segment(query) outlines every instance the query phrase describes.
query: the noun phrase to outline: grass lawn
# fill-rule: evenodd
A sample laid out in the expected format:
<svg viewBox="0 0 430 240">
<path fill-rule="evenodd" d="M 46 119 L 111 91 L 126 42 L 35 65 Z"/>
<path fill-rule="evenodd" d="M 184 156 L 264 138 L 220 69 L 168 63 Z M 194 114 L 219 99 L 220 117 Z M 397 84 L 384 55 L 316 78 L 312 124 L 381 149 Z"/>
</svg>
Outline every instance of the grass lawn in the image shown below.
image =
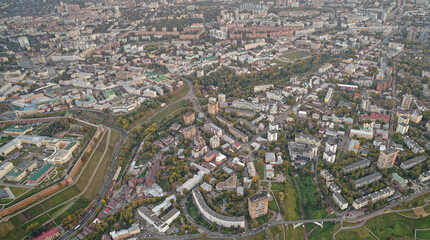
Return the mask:
<svg viewBox="0 0 430 240">
<path fill-rule="evenodd" d="M 11 162 L 14 166 L 18 166 L 29 153 L 30 152 L 24 152 L 24 153 L 20 155 L 20 156 L 15 159 L 11 160 Z"/>
<path fill-rule="evenodd" d="M 88 189 L 83 195 L 83 197 L 90 201 L 98 195 L 105 179 L 104 179 L 113 160 L 113 156 L 115 148 L 116 143 L 118 143 L 120 138 L 120 132 L 115 130 L 112 130 L 110 143 L 109 144 L 108 149 L 96 174 L 91 184 Z"/>
<path fill-rule="evenodd" d="M 15 228 L 14 224 L 10 221 L 3 221 L 5 222 L 0 222 L 0 237 L 4 237 L 6 235 L 10 232 L 14 230 Z"/>
<path fill-rule="evenodd" d="M 278 213 L 279 210 L 277 206 L 275 201 L 273 200 L 271 201 L 269 201 L 268 206 L 269 209 L 275 211 L 277 211 Z"/>
<path fill-rule="evenodd" d="M 281 190 L 285 189 L 285 183 L 281 182 L 281 183 L 276 182 L 272 182 L 272 187 L 270 188 L 274 191 L 283 191 Z"/>
<path fill-rule="evenodd" d="M 156 122 L 160 121 L 164 119 L 172 113 L 179 110 L 183 108 L 187 102 L 186 100 L 182 100 L 177 103 L 172 105 L 165 109 L 161 112 L 152 118 L 152 122 Z"/>
<path fill-rule="evenodd" d="M 430 239 L 430 230 L 421 230 L 423 231 L 419 230 L 421 231 L 417 231 L 417 238 L 424 239 Z"/>
<path fill-rule="evenodd" d="M 254 162 L 254 163 L 258 174 L 260 179 L 260 180 L 264 179 L 264 164 L 265 163 L 261 164 L 257 161 Z"/>
<path fill-rule="evenodd" d="M 22 213 L 26 214 L 26 212 L 30 213 L 32 217 L 35 217 L 43 213 L 44 211 L 43 206 L 42 208 L 41 204 L 38 204 L 25 211 Z"/>
<path fill-rule="evenodd" d="M 424 218 L 416 219 L 412 219 L 405 217 L 399 215 L 395 213 L 389 213 L 391 214 L 386 214 L 373 218 L 366 222 L 366 226 L 380 239 L 398 238 L 407 239 L 412 239 L 414 236 L 414 229 L 427 229 L 430 225 L 430 215 Z"/>
<path fill-rule="evenodd" d="M 297 220 L 301 219 L 301 217 L 298 197 L 298 193 L 291 177 L 289 174 L 286 174 L 285 188 L 282 193 L 284 196 L 282 201 L 280 200 L 280 196 L 281 192 L 274 192 L 280 206 L 282 215 L 285 221 L 286 220 Z"/>
<path fill-rule="evenodd" d="M 108 133 L 105 133 L 98 146 L 94 151 L 92 158 L 90 158 L 86 164 L 85 168 L 81 168 L 84 170 L 83 171 L 78 181 L 77 181 L 75 186 L 81 191 L 85 188 L 93 173 L 99 161 L 102 156 L 107 144 L 108 137 Z"/>
<path fill-rule="evenodd" d="M 320 240 L 322 239 L 327 240 L 331 240 L 332 238 L 332 234 L 341 227 L 339 223 L 332 223 L 328 222 L 323 224 L 323 228 L 317 226 L 314 231 L 310 234 L 309 239 L 310 240 Z"/>
<path fill-rule="evenodd" d="M 308 219 L 314 219 L 325 218 L 327 214 L 326 210 L 325 209 L 321 209 L 320 200 L 320 196 L 317 194 L 316 189 L 316 185 L 313 184 L 312 180 L 312 176 L 300 176 L 296 178 L 298 184 L 300 188 L 304 211 L 305 211 L 305 218 Z"/>
<path fill-rule="evenodd" d="M 168 100 L 166 104 L 171 103 L 185 96 L 188 92 L 189 88 L 188 83 L 187 85 L 184 81 L 184 85 L 177 93 L 173 93 L 175 94 Z"/>
<path fill-rule="evenodd" d="M 343 230 L 339 232 L 336 236 L 336 239 L 339 240 L 361 239 L 367 239 L 371 240 L 376 239 L 363 225 L 362 227 L 351 229 Z"/>
<path fill-rule="evenodd" d="M 50 209 L 55 207 L 59 205 L 72 198 L 80 193 L 80 190 L 75 186 L 71 186 L 63 191 L 49 198 L 45 201 L 44 200 L 43 204 L 46 209 Z"/>
<path fill-rule="evenodd" d="M 63 204 L 53 209 L 48 212 L 51 217 L 55 216 L 55 215 L 61 211 L 64 207 L 66 207 L 67 204 Z"/>
<path fill-rule="evenodd" d="M 310 55 L 309 53 L 298 51 L 294 51 L 296 52 L 289 53 L 282 56 L 282 58 L 285 58 L 293 61 Z"/>
<path fill-rule="evenodd" d="M 11 191 L 15 196 L 16 197 L 20 196 L 20 195 L 25 193 L 26 192 L 30 190 L 26 188 L 14 187 L 9 187 L 9 188 Z"/>
</svg>

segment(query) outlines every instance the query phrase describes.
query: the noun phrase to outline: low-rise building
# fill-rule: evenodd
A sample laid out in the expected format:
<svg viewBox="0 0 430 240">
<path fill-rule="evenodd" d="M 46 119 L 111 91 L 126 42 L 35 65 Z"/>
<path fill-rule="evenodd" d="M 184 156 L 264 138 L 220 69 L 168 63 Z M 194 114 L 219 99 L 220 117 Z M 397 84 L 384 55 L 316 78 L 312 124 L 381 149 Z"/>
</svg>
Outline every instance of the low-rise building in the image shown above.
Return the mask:
<svg viewBox="0 0 430 240">
<path fill-rule="evenodd" d="M 427 160 L 427 157 L 423 155 L 424 156 L 419 156 L 403 162 L 400 165 L 401 168 L 405 170 L 409 169 L 421 163 L 422 163 Z"/>
<path fill-rule="evenodd" d="M 27 178 L 27 182 L 32 184 L 36 184 L 38 183 L 46 176 L 55 168 L 54 166 L 48 163 L 42 166 L 42 167 Z"/>
<path fill-rule="evenodd" d="M 387 198 L 391 196 L 395 193 L 394 189 L 390 187 L 386 187 L 388 188 L 385 188 L 367 195 L 362 197 L 355 200 L 354 200 L 352 205 L 354 208 L 355 209 L 359 209 L 365 206 L 371 201 L 374 203 L 384 198 Z"/>
<path fill-rule="evenodd" d="M 408 180 L 403 178 L 400 176 L 396 173 L 396 172 L 392 174 L 392 177 L 391 182 L 397 185 L 397 187 L 401 190 L 403 190 L 407 188 Z"/>
<path fill-rule="evenodd" d="M 325 169 L 322 169 L 320 172 L 320 176 L 327 182 L 332 181 L 334 180 L 334 176 L 329 172 Z"/>
<path fill-rule="evenodd" d="M 216 190 L 219 191 L 231 191 L 236 189 L 238 184 L 237 176 L 234 174 L 224 181 L 220 182 L 216 184 Z"/>
<path fill-rule="evenodd" d="M 12 125 L 4 130 L 2 131 L 6 134 L 13 135 L 22 135 L 27 133 L 33 130 L 33 127 L 30 125 L 23 126 L 19 126 L 15 124 Z"/>
<path fill-rule="evenodd" d="M 422 183 L 426 182 L 430 180 L 430 170 L 427 171 L 422 173 L 421 173 L 418 179 L 421 183 Z"/>
<path fill-rule="evenodd" d="M 422 153 L 426 150 L 422 147 L 408 136 L 404 135 L 403 138 L 404 141 L 407 146 L 414 154 Z"/>
<path fill-rule="evenodd" d="M 13 170 L 14 167 L 12 163 L 10 162 L 5 162 L 1 165 L 0 166 L 0 179 L 2 178 L 12 170 Z"/>
<path fill-rule="evenodd" d="M 373 173 L 363 177 L 356 180 L 354 180 L 355 188 L 359 188 L 377 181 L 381 179 L 382 179 L 382 174 L 378 172 L 374 172 L 376 173 Z"/>
</svg>

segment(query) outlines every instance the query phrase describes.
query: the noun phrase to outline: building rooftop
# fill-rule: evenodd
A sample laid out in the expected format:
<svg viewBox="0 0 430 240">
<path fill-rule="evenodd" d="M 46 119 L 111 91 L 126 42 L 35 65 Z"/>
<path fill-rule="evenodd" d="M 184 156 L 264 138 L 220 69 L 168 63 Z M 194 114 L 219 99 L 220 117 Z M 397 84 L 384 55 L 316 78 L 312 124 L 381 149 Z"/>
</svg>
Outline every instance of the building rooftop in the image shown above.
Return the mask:
<svg viewBox="0 0 430 240">
<path fill-rule="evenodd" d="M 48 163 L 47 163 L 38 170 L 31 175 L 28 179 L 32 181 L 35 181 L 47 171 L 53 166 L 54 165 L 52 165 Z"/>
<path fill-rule="evenodd" d="M 249 196 L 249 200 L 252 202 L 255 202 L 263 200 L 268 198 L 267 194 L 263 193 L 258 193 L 250 197 Z"/>
<path fill-rule="evenodd" d="M 198 189 L 196 188 L 192 191 L 198 203 L 204 210 L 205 211 L 214 217 L 225 221 L 236 222 L 244 222 L 245 220 L 246 219 L 242 216 L 243 217 L 235 217 L 223 215 L 220 214 L 211 209 L 206 203 L 202 195 Z"/>
</svg>

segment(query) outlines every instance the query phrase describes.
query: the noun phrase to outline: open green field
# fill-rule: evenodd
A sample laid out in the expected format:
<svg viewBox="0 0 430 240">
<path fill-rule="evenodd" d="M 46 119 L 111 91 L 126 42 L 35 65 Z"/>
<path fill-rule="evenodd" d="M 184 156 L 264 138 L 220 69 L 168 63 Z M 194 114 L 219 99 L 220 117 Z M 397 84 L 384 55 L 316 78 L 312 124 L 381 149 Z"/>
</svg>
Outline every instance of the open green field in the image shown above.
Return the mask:
<svg viewBox="0 0 430 240">
<path fill-rule="evenodd" d="M 417 231 L 417 235 L 416 233 L 417 238 L 422 239 L 430 239 L 430 229 L 428 230 L 421 230 Z"/>
<path fill-rule="evenodd" d="M 161 112 L 157 114 L 157 115 L 152 118 L 152 122 L 156 122 L 160 121 L 164 119 L 171 114 L 181 109 L 185 106 L 187 102 L 186 100 L 182 100 L 168 107 Z"/>
<path fill-rule="evenodd" d="M 114 159 L 113 158 L 115 147 L 118 142 L 119 142 L 120 138 L 120 132 L 115 130 L 112 130 L 110 144 L 109 142 L 108 149 L 96 174 L 88 189 L 83 195 L 84 198 L 91 201 L 99 193 L 104 181 L 104 179 L 107 174 L 108 169 Z M 93 159 L 97 160 L 98 163 L 98 159 Z M 81 180 L 84 181 L 86 180 Z"/>
<path fill-rule="evenodd" d="M 23 194 L 28 191 L 30 190 L 26 188 L 14 187 L 9 187 L 9 188 L 11 191 L 15 196 L 16 197 L 17 197 Z"/>
<path fill-rule="evenodd" d="M 373 232 L 379 239 L 400 238 L 407 239 L 411 239 L 414 237 L 415 229 L 424 229 L 430 227 L 430 215 L 424 218 L 415 219 L 411 219 L 406 217 L 401 216 L 395 213 L 389 213 L 391 214 L 386 214 L 373 218 L 369 220 L 365 224 L 369 230 Z"/>
<path fill-rule="evenodd" d="M 372 240 L 376 239 L 363 225 L 362 227 L 351 229 L 343 230 L 339 232 L 336 236 L 336 239 L 343 240 L 358 239 L 365 240 Z"/>
<path fill-rule="evenodd" d="M 275 200 L 271 200 L 273 201 L 269 201 L 268 206 L 269 209 L 275 211 L 277 211 L 278 213 L 279 209 L 280 208 L 278 208 L 276 203 Z"/>
<path fill-rule="evenodd" d="M 101 139 L 99 140 L 100 142 L 98 146 L 95 150 L 92 156 L 89 160 L 88 159 L 86 165 L 81 165 L 86 167 L 85 168 L 81 174 L 79 180 L 77 181 L 75 186 L 81 191 L 83 191 L 91 177 L 99 161 L 102 156 L 107 144 L 108 138 L 108 133 L 105 133 Z"/>
<path fill-rule="evenodd" d="M 80 193 L 80 190 L 75 186 L 71 186 L 63 191 L 49 198 L 45 201 L 44 200 L 43 204 L 46 209 L 50 209 L 55 207 L 63 203 L 68 200 L 69 200 Z"/>
<path fill-rule="evenodd" d="M 301 217 L 299 205 L 298 193 L 291 177 L 289 174 L 286 174 L 285 189 L 281 192 L 274 192 L 280 206 L 282 215 L 284 220 L 297 220 L 301 219 Z M 283 199 L 281 201 L 281 194 L 283 195 Z"/>
<path fill-rule="evenodd" d="M 304 52 L 300 51 L 297 51 L 293 52 L 286 54 L 280 57 L 287 59 L 292 60 L 290 61 L 295 61 L 295 60 L 303 58 L 308 56 L 311 54 Z"/>
<path fill-rule="evenodd" d="M 1 239 L 14 240 L 22 239 L 26 236 L 25 229 L 31 224 L 37 222 L 41 223 L 39 224 L 41 225 L 49 220 L 49 218 L 48 214 L 43 214 L 37 218 L 30 221 L 26 223 L 15 227 L 11 219 L 11 221 L 0 222 L 0 233 Z"/>
<path fill-rule="evenodd" d="M 341 227 L 339 223 L 332 223 L 328 222 L 323 224 L 323 228 L 320 227 L 315 225 L 316 227 L 314 231 L 309 235 L 309 239 L 312 240 L 331 240 L 332 238 L 332 234 Z"/>
<path fill-rule="evenodd" d="M 274 191 L 283 191 L 281 190 L 285 189 L 285 183 L 281 182 L 281 183 L 276 182 L 272 182 L 271 185 L 272 185 L 271 189 Z"/>
<path fill-rule="evenodd" d="M 314 219 L 325 218 L 327 214 L 326 210 L 321 208 L 320 200 L 320 196 L 317 194 L 316 187 L 312 181 L 312 176 L 300 176 L 296 178 L 296 180 L 299 186 L 303 203 L 303 208 L 305 212 L 305 218 L 308 219 Z"/>
<path fill-rule="evenodd" d="M 257 171 L 258 175 L 260 179 L 260 180 L 264 179 L 264 163 L 261 164 L 257 161 L 255 161 L 254 164 Z"/>
</svg>

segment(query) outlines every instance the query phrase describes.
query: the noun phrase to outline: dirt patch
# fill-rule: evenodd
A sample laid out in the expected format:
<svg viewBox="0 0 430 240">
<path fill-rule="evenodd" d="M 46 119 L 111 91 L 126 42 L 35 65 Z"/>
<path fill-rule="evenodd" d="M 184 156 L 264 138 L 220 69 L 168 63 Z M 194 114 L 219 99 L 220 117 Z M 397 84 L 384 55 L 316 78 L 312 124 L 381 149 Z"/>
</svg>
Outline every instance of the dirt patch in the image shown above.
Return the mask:
<svg viewBox="0 0 430 240">
<path fill-rule="evenodd" d="M 413 209 L 414 213 L 419 217 L 425 217 L 429 215 L 430 215 L 430 214 L 425 211 L 423 207 L 417 207 Z"/>
</svg>

